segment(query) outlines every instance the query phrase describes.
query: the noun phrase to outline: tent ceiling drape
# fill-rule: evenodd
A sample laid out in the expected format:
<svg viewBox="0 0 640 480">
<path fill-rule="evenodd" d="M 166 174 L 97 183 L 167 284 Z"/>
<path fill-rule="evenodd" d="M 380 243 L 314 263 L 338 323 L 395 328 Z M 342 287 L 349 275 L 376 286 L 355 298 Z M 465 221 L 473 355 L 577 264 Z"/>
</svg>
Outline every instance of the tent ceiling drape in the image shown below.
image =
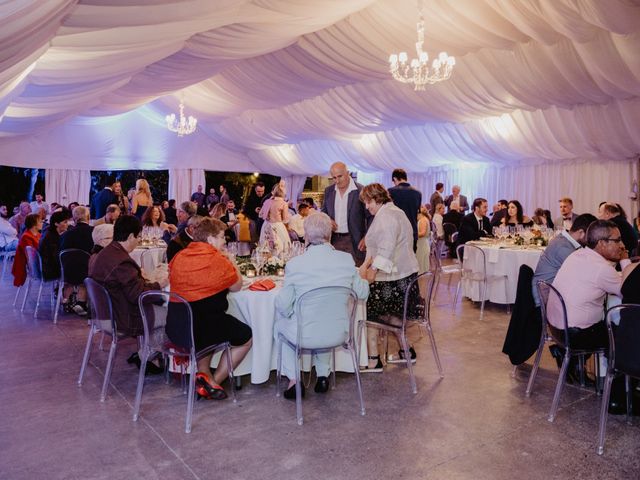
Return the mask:
<svg viewBox="0 0 640 480">
<path fill-rule="evenodd" d="M 414 173 L 451 166 L 461 161 L 510 166 L 583 160 L 627 161 L 640 153 L 640 4 L 627 0 L 425 0 L 426 47 L 432 57 L 443 49 L 458 58 L 452 79 L 418 92 L 389 78 L 386 61 L 389 53 L 413 49 L 417 14 L 415 0 L 148 0 L 132 2 L 120 0 L 18 0 L 0 4 L 0 155 L 4 164 L 65 168 L 195 168 L 253 170 L 285 175 L 324 173 L 331 162 L 340 159 L 363 171 L 374 172 L 401 166 Z M 191 137 L 179 139 L 163 127 L 164 115 L 175 111 L 183 93 L 187 112 L 199 117 L 199 131 Z"/>
</svg>

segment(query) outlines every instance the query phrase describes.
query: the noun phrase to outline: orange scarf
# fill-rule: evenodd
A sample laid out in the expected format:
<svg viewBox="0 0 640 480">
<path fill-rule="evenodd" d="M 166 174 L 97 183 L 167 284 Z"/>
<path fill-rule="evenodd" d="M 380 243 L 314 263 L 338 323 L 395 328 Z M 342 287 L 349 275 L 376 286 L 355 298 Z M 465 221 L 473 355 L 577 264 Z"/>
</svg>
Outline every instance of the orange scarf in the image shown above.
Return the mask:
<svg viewBox="0 0 640 480">
<path fill-rule="evenodd" d="M 187 301 L 192 302 L 207 298 L 228 288 L 236 282 L 238 277 L 236 270 L 231 261 L 224 256 L 214 247 L 207 243 L 193 241 L 187 247 L 176 254 L 169 265 L 169 276 L 171 291 L 184 297 Z"/>
</svg>

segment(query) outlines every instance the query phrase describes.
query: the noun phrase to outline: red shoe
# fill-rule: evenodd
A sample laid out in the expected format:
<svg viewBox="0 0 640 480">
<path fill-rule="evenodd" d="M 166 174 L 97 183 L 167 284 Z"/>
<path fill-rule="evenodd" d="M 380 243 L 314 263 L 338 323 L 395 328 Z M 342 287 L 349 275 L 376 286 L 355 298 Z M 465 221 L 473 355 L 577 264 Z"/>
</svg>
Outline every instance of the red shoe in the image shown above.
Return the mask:
<svg viewBox="0 0 640 480">
<path fill-rule="evenodd" d="M 212 384 L 210 377 L 204 373 L 198 372 L 196 375 L 196 391 L 199 396 L 206 399 L 221 400 L 226 399 L 227 395 L 223 388 L 219 385 Z"/>
</svg>

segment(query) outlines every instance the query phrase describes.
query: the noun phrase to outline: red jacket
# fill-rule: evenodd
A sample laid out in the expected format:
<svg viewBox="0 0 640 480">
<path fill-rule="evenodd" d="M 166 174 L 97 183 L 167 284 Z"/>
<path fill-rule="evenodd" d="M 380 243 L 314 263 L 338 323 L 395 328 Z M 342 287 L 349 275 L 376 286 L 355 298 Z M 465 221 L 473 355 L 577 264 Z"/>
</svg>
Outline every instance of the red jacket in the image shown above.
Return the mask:
<svg viewBox="0 0 640 480">
<path fill-rule="evenodd" d="M 27 275 L 26 264 L 27 266 L 26 248 L 28 245 L 38 250 L 39 241 L 41 236 L 40 232 L 35 235 L 28 230 L 25 230 L 19 241 L 15 257 L 12 268 L 12 273 L 14 277 L 14 286 L 18 287 L 24 285 Z"/>
</svg>

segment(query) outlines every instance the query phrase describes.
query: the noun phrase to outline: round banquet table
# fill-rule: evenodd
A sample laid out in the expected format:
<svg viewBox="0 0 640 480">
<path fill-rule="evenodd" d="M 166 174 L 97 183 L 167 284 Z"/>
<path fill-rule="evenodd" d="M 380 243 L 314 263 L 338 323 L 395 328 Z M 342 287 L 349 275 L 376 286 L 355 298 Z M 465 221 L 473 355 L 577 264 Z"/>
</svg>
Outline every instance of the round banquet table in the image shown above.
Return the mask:
<svg viewBox="0 0 640 480">
<path fill-rule="evenodd" d="M 139 266 L 146 272 L 153 272 L 158 266 L 166 261 L 166 247 L 137 247 L 129 254 Z"/>
<path fill-rule="evenodd" d="M 282 279 L 278 277 L 270 277 L 276 284 L 276 288 L 269 291 L 254 291 L 247 289 L 251 282 L 246 281 L 241 291 L 228 293 L 229 308 L 227 312 L 252 327 L 253 343 L 251 350 L 233 372 L 238 376 L 250 374 L 252 383 L 257 384 L 268 381 L 270 372 L 277 368 L 277 350 L 274 335 L 274 326 L 276 318 L 275 305 L 275 299 L 282 285 Z M 336 349 L 336 371 L 353 373 L 353 367 L 351 357 L 345 349 Z M 366 335 L 363 335 L 360 354 L 360 362 L 364 367 L 367 363 Z M 356 313 L 356 322 L 366 316 L 366 305 L 365 301 L 359 301 Z M 311 355 L 303 355 L 303 370 L 308 371 L 310 367 Z M 212 366 L 216 366 L 222 353 L 218 353 L 212 360 Z"/>
<path fill-rule="evenodd" d="M 532 247 L 525 248 L 517 246 L 508 246 L 491 244 L 484 242 L 472 242 L 467 243 L 478 247 L 485 253 L 487 275 L 506 276 L 506 299 L 504 281 L 498 280 L 487 283 L 487 290 L 485 299 L 498 304 L 515 303 L 518 276 L 520 266 L 525 264 L 535 270 L 540 257 L 545 248 L 540 247 Z M 474 249 L 464 249 L 464 268 L 475 272 L 482 272 L 482 256 Z M 481 301 L 481 282 L 466 280 L 462 280 L 462 294 L 474 301 Z"/>
</svg>

